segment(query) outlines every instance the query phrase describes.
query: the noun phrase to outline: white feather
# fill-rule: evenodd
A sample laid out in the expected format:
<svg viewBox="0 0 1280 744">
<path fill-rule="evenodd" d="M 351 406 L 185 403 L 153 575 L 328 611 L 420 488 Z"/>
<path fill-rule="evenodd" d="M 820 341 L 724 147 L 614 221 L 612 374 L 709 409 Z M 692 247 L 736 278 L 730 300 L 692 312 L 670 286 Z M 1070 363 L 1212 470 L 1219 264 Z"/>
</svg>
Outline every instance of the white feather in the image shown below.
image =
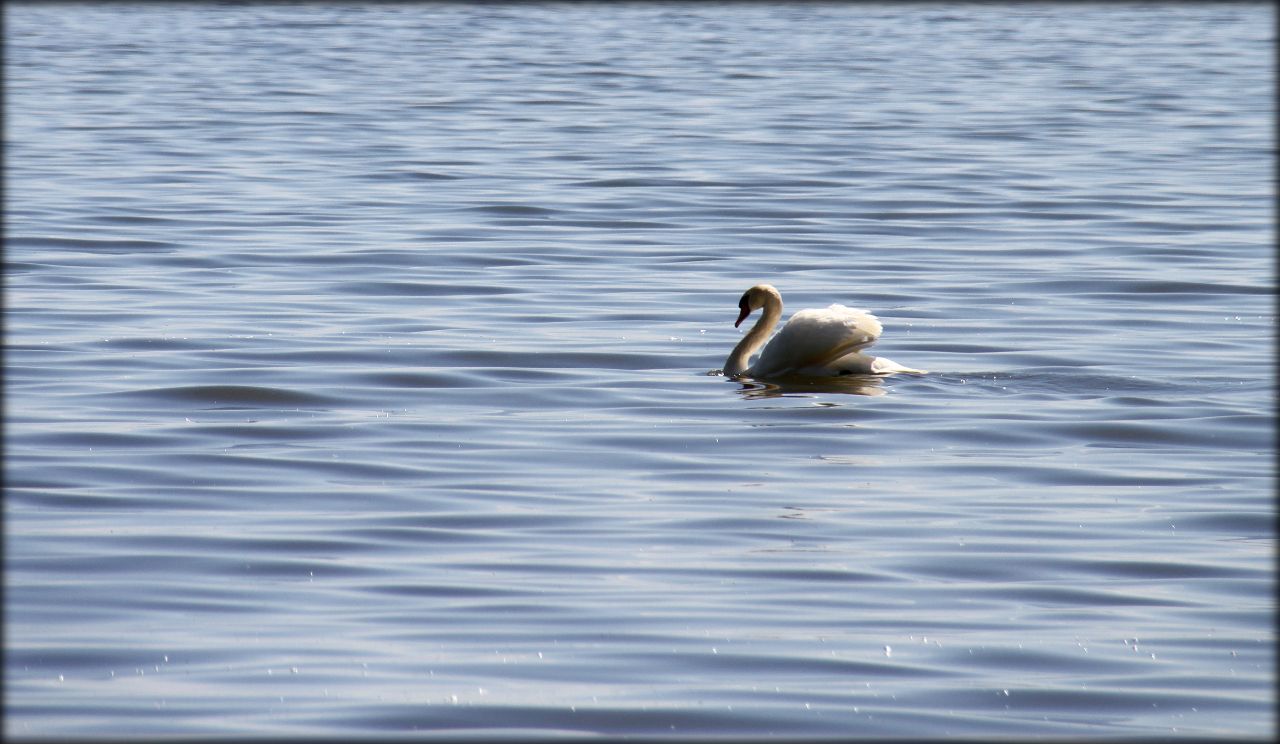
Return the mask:
<svg viewBox="0 0 1280 744">
<path fill-rule="evenodd" d="M 878 319 L 870 313 L 833 303 L 827 309 L 808 309 L 797 312 L 768 343 L 751 369 L 753 376 L 775 377 L 790 374 L 825 376 L 840 374 L 843 369 L 840 364 L 841 359 L 854 353 L 872 345 L 880 336 L 882 327 Z"/>
</svg>

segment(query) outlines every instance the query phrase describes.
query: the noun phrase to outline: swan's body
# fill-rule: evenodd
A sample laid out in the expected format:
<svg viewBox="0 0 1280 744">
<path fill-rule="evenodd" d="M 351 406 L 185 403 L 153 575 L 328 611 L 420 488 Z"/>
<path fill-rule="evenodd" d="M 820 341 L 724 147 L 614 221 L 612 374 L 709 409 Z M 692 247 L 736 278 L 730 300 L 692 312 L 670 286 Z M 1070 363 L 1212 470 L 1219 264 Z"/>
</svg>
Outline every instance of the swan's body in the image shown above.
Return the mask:
<svg viewBox="0 0 1280 744">
<path fill-rule="evenodd" d="M 870 313 L 836 304 L 823 309 L 806 309 L 795 313 L 779 332 L 765 345 L 766 341 L 781 317 L 783 307 L 780 293 L 770 284 L 758 284 L 745 292 L 739 303 L 740 313 L 735 328 L 755 309 L 763 309 L 761 317 L 736 346 L 726 361 L 723 372 L 727 376 L 749 376 L 755 378 L 773 378 L 791 375 L 801 375 L 826 377 L 853 374 L 883 375 L 898 372 L 924 374 L 924 371 L 905 367 L 885 358 L 860 353 L 878 339 L 883 329 L 879 320 Z M 764 344 L 764 348 L 754 365 L 749 365 L 750 358 Z"/>
</svg>

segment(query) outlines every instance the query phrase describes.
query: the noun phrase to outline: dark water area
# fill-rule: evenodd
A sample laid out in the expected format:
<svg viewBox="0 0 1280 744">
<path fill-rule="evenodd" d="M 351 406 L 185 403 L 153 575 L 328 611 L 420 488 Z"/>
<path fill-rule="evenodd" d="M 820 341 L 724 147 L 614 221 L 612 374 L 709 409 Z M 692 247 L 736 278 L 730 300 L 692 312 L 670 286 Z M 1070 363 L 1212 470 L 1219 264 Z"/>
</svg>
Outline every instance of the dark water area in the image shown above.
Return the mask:
<svg viewBox="0 0 1280 744">
<path fill-rule="evenodd" d="M 1269 737 L 1275 729 L 1274 6 L 1267 4 L 527 4 L 11 4 L 5 6 L 4 724 L 6 737 L 284 736 L 395 737 Z M 790 312 L 839 303 L 875 312 L 885 327 L 875 352 L 930 374 L 773 381 L 733 380 L 717 374 L 736 341 L 737 298 L 757 281 L 777 285 Z"/>
</svg>

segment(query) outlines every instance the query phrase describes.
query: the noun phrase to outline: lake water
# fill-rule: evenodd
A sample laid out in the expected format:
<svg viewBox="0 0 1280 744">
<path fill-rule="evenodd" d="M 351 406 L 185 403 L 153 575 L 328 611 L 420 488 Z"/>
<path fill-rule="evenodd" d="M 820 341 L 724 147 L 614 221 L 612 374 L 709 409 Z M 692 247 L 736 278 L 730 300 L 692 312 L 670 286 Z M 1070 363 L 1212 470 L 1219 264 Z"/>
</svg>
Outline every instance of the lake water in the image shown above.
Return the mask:
<svg viewBox="0 0 1280 744">
<path fill-rule="evenodd" d="M 702 4 L 698 5 L 206 4 L 5 5 L 5 735 L 12 737 L 265 736 L 1017 737 L 1267 737 L 1275 731 L 1274 8 L 1269 4 Z M 790 311 L 838 302 L 877 313 L 886 331 L 873 350 L 931 374 L 775 385 L 714 375 L 742 333 L 732 326 L 741 292 L 761 280 L 778 286 Z"/>
</svg>

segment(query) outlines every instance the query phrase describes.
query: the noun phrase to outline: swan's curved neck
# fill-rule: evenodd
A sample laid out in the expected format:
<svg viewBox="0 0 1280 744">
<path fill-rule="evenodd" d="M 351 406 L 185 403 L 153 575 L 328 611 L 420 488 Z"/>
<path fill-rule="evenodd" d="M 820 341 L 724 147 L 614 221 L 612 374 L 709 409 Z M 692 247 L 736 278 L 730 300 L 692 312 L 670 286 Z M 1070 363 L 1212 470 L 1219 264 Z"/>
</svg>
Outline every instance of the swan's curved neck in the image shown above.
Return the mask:
<svg viewBox="0 0 1280 744">
<path fill-rule="evenodd" d="M 781 317 L 783 308 L 781 298 L 771 293 L 766 299 L 762 314 L 751 329 L 735 347 L 726 361 L 723 372 L 727 376 L 734 376 L 742 374 L 747 371 L 750 358 L 766 341 Z"/>
</svg>

